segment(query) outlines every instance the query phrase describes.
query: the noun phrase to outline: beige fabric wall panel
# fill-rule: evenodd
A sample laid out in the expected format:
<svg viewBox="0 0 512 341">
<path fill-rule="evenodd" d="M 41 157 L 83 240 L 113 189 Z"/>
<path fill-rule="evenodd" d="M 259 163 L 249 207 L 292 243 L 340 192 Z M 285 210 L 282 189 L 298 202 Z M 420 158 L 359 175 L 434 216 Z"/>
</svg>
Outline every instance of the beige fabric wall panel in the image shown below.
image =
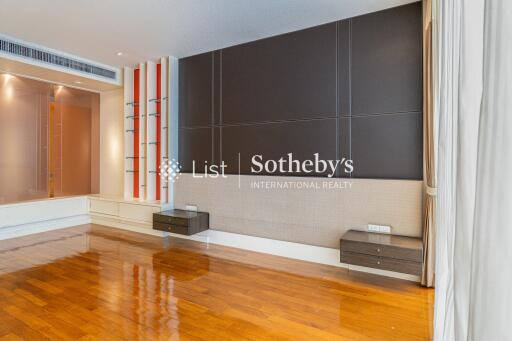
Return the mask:
<svg viewBox="0 0 512 341">
<path fill-rule="evenodd" d="M 404 180 L 344 179 L 250 176 L 240 176 L 240 186 L 238 176 L 230 176 L 226 179 L 193 178 L 191 174 L 182 174 L 175 184 L 174 194 L 176 208 L 183 208 L 187 205 L 197 205 L 198 210 L 210 212 L 210 227 L 216 230 L 320 246 L 338 248 L 340 238 L 347 229 L 365 230 L 368 223 L 392 226 L 392 233 L 417 237 L 421 236 L 422 208 L 422 181 Z M 255 184 L 262 181 L 266 184 L 286 182 L 312 184 L 320 188 L 295 188 L 281 189 L 253 188 Z M 325 183 L 336 184 L 338 189 L 324 188 Z"/>
</svg>

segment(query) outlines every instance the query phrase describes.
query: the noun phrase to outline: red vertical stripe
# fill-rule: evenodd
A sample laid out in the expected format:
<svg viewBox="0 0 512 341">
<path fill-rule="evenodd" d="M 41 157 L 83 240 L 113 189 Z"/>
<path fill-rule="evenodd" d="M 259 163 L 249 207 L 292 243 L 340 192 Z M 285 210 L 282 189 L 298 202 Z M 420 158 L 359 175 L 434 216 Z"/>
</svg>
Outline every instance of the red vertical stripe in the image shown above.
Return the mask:
<svg viewBox="0 0 512 341">
<path fill-rule="evenodd" d="M 156 106 L 156 120 L 157 124 L 156 129 L 156 168 L 154 168 L 158 170 L 160 166 L 161 152 L 161 116 L 160 118 L 161 110 L 161 64 L 157 64 L 156 81 L 157 82 L 156 87 L 156 95 L 157 99 Z M 156 180 L 156 200 L 160 200 L 161 193 L 160 192 L 160 177 L 157 173 Z"/>
<path fill-rule="evenodd" d="M 139 138 L 139 98 L 140 76 L 139 69 L 134 69 L 134 92 L 133 96 L 134 120 L 134 144 L 133 157 L 134 155 L 133 164 L 133 174 L 134 178 L 133 185 L 133 194 L 134 198 L 139 198 L 139 145 L 140 147 Z"/>
</svg>

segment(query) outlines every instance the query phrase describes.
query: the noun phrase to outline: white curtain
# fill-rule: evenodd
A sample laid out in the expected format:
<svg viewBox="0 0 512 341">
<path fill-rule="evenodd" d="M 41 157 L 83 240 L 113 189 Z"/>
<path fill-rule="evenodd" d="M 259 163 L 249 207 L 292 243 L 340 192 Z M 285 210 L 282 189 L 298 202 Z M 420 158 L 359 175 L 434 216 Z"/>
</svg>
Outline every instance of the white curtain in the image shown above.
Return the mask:
<svg viewBox="0 0 512 341">
<path fill-rule="evenodd" d="M 512 20 L 512 0 L 437 0 L 433 5 L 434 39 L 434 78 L 435 116 L 438 120 L 438 182 L 436 264 L 435 341 L 463 340 L 512 340 L 512 329 L 506 324 L 512 322 L 512 241 Z"/>
</svg>

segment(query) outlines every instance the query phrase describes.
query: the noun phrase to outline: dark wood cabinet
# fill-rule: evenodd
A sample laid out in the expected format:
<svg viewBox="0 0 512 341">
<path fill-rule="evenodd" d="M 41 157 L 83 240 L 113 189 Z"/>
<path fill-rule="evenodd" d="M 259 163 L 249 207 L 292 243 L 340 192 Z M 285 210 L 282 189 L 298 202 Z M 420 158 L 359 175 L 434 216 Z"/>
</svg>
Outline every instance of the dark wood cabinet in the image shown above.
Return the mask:
<svg viewBox="0 0 512 341">
<path fill-rule="evenodd" d="M 201 212 L 173 209 L 153 214 L 153 229 L 168 232 L 186 235 L 192 235 L 209 229 L 209 214 L 205 212 Z"/>
<path fill-rule="evenodd" d="M 371 233 L 362 231 L 348 230 L 341 239 L 340 244 L 340 261 L 343 263 L 368 267 L 397 272 L 416 275 L 420 275 L 422 270 L 422 242 L 420 238 L 401 236 L 386 234 Z"/>
</svg>

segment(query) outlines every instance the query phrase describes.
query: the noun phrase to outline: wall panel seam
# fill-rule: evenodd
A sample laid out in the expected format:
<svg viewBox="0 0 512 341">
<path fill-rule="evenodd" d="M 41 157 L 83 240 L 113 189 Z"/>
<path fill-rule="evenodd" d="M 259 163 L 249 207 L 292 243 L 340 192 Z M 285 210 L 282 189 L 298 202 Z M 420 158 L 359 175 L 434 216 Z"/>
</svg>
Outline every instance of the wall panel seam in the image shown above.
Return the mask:
<svg viewBox="0 0 512 341">
<path fill-rule="evenodd" d="M 339 145 L 340 143 L 340 123 L 339 100 L 339 77 L 340 79 L 339 70 L 339 26 L 340 22 L 338 20 L 336 23 L 335 47 L 335 97 L 336 119 L 336 143 L 335 141 L 336 150 L 335 154 L 337 159 L 341 159 L 340 151 L 341 152 Z M 336 171 L 336 176 L 340 176 L 340 171 L 338 168 Z"/>
<path fill-rule="evenodd" d="M 349 66 L 348 70 L 349 86 L 348 91 L 349 89 L 349 94 L 348 98 L 349 104 L 349 117 L 350 115 L 349 122 L 349 159 L 353 160 L 352 151 L 352 19 L 348 20 L 349 28 L 349 33 L 348 60 Z M 352 178 L 352 173 L 350 173 L 349 177 Z"/>
<path fill-rule="evenodd" d="M 211 51 L 211 160 L 212 164 L 214 163 L 215 151 L 215 142 L 214 144 L 215 138 L 215 127 L 214 129 L 215 121 L 215 113 L 214 115 L 215 109 L 214 105 L 215 103 L 215 73 L 214 75 L 215 67 L 215 53 Z"/>
<path fill-rule="evenodd" d="M 220 81 L 219 90 L 219 123 L 219 151 L 220 157 L 219 162 L 222 163 L 223 161 L 223 152 L 222 154 L 223 148 L 222 134 L 223 116 L 223 103 L 222 99 L 223 95 L 223 82 L 222 84 L 223 78 L 222 79 L 223 69 L 223 57 L 222 59 L 223 53 L 222 55 L 223 50 L 221 49 L 219 54 L 220 56 L 220 60 L 219 83 Z"/>
</svg>

